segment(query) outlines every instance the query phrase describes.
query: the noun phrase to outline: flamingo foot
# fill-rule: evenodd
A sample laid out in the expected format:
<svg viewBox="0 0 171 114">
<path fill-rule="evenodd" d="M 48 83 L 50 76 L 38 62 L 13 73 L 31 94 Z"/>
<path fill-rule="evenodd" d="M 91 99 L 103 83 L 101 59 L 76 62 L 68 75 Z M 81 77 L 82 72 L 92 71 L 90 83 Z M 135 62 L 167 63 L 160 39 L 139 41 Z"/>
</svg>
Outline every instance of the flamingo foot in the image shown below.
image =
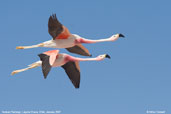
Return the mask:
<svg viewBox="0 0 171 114">
<path fill-rule="evenodd" d="M 17 70 L 14 71 L 10 74 L 13 75 L 17 73 L 19 73 L 19 71 Z"/>
<path fill-rule="evenodd" d="M 22 46 L 17 46 L 16 49 L 24 49 L 24 47 Z"/>
</svg>

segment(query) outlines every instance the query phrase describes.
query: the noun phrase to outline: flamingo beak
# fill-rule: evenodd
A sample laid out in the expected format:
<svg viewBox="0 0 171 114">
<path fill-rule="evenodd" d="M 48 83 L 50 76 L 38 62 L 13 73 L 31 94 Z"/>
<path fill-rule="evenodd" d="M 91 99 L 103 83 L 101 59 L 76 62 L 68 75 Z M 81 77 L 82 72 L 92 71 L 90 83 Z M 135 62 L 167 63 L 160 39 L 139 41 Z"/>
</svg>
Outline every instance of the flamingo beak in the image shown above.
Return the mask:
<svg viewBox="0 0 171 114">
<path fill-rule="evenodd" d="M 105 58 L 107 58 L 111 59 L 111 57 L 107 54 L 106 53 Z"/>
<path fill-rule="evenodd" d="M 119 37 L 124 37 L 122 38 L 126 37 L 122 34 L 119 34 Z"/>
</svg>

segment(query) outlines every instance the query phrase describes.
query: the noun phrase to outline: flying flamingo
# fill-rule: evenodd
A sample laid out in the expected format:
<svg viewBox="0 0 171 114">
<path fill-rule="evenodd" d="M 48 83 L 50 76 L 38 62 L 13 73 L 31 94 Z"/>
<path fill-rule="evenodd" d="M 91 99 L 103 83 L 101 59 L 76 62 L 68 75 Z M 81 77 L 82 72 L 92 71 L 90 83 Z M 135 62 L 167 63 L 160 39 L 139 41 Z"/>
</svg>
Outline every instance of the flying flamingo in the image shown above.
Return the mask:
<svg viewBox="0 0 171 114">
<path fill-rule="evenodd" d="M 69 52 L 78 54 L 86 56 L 91 56 L 91 54 L 89 52 L 81 43 L 96 43 L 100 42 L 115 41 L 120 37 L 124 37 L 124 35 L 120 34 L 116 34 L 111 36 L 111 37 L 103 39 L 96 40 L 92 40 L 84 38 L 76 34 L 71 34 L 67 28 L 59 22 L 56 16 L 56 14 L 53 14 L 53 15 L 49 17 L 48 26 L 48 30 L 49 34 L 54 38 L 52 40 L 46 41 L 42 43 L 36 45 L 26 46 L 19 46 L 15 48 L 18 49 L 24 49 L 40 47 L 60 48 L 66 48 Z"/>
<path fill-rule="evenodd" d="M 47 77 L 47 76 L 51 69 L 51 67 L 57 67 L 61 66 L 65 71 L 71 81 L 75 87 L 75 88 L 79 88 L 80 82 L 80 71 L 79 62 L 82 61 L 100 61 L 106 59 L 104 58 L 109 58 L 111 57 L 107 54 L 100 55 L 94 58 L 82 58 L 74 57 L 64 53 L 59 53 L 59 50 L 52 50 L 45 52 L 38 55 L 40 57 L 40 61 L 38 61 L 30 65 L 28 65 L 29 67 L 22 69 L 13 71 L 11 74 L 12 75 L 13 75 L 20 72 L 25 71 L 30 69 L 35 68 L 39 66 L 42 66 L 42 70 L 45 80 Z"/>
</svg>

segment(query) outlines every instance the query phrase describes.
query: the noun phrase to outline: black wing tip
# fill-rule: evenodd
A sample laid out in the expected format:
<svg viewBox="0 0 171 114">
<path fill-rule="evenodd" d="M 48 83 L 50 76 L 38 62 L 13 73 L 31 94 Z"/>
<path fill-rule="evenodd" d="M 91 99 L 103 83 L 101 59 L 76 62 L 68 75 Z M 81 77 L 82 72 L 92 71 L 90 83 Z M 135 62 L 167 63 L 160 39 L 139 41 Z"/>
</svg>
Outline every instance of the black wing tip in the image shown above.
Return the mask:
<svg viewBox="0 0 171 114">
<path fill-rule="evenodd" d="M 79 89 L 79 86 L 78 86 L 76 87 L 75 88 L 75 89 Z"/>
<path fill-rule="evenodd" d="M 78 54 L 80 55 L 90 57 L 92 57 L 92 54 L 88 54 L 86 53 L 84 54 Z"/>
<path fill-rule="evenodd" d="M 69 48 L 65 48 L 66 50 L 72 53 L 77 54 L 84 56 L 87 56 L 92 57 L 92 54 L 90 54 L 81 49 L 79 46 L 75 45 L 75 46 Z"/>
<path fill-rule="evenodd" d="M 79 89 L 80 85 L 80 80 L 75 82 L 72 80 L 71 81 L 72 83 L 76 89 Z"/>
<path fill-rule="evenodd" d="M 85 56 L 92 57 L 92 54 L 86 53 L 82 54 L 79 55 Z"/>
<path fill-rule="evenodd" d="M 45 76 L 44 79 L 47 79 Z"/>
<path fill-rule="evenodd" d="M 52 16 L 56 16 L 56 13 L 52 13 L 51 17 Z"/>
<path fill-rule="evenodd" d="M 49 18 L 48 23 L 48 30 L 49 34 L 54 38 L 52 39 L 56 39 L 57 36 L 63 31 L 63 27 L 62 24 L 61 24 L 56 16 L 56 14 L 52 14 Z"/>
<path fill-rule="evenodd" d="M 39 56 L 41 61 L 42 61 L 42 70 L 44 78 L 45 80 L 47 77 L 47 76 L 51 69 L 51 67 L 49 63 L 49 56 L 45 54 L 41 54 L 43 53 L 37 55 Z"/>
<path fill-rule="evenodd" d="M 50 65 L 48 70 L 46 70 L 42 68 L 42 72 L 43 72 L 44 79 L 47 79 L 47 77 L 51 69 L 51 67 Z"/>
<path fill-rule="evenodd" d="M 37 55 L 40 57 L 47 55 L 42 53 L 41 53 Z"/>
<path fill-rule="evenodd" d="M 80 86 L 80 73 L 78 69 L 77 70 L 74 62 L 69 62 L 67 63 L 62 66 L 61 66 L 65 71 L 67 75 L 72 83 L 72 84 L 77 90 Z"/>
<path fill-rule="evenodd" d="M 72 83 L 76 89 L 79 89 L 80 85 L 80 80 L 75 82 L 71 79 L 70 79 Z M 68 74 L 67 73 L 67 75 L 68 75 Z"/>
<path fill-rule="evenodd" d="M 39 56 L 39 57 L 43 54 L 41 53 L 37 55 Z"/>
<path fill-rule="evenodd" d="M 46 78 L 47 80 L 47 75 L 43 75 L 45 80 Z"/>
<path fill-rule="evenodd" d="M 46 56 L 49 56 L 47 55 L 42 53 L 37 55 L 39 56 L 39 57 L 42 62 Z"/>
<path fill-rule="evenodd" d="M 80 83 L 76 83 L 72 82 L 75 88 L 78 89 L 79 89 L 80 85 Z"/>
<path fill-rule="evenodd" d="M 55 12 L 54 14 L 50 15 L 49 19 L 56 20 L 57 19 L 56 14 Z"/>
</svg>

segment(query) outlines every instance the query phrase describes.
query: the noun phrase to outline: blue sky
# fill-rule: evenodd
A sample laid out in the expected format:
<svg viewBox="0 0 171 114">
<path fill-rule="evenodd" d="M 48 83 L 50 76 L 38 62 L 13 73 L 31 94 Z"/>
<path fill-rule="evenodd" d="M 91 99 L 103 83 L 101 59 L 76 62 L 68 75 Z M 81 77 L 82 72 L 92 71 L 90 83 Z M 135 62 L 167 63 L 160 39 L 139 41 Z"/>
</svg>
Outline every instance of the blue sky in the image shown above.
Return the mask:
<svg viewBox="0 0 171 114">
<path fill-rule="evenodd" d="M 171 17 L 170 13 L 171 9 L 169 1 L 159 1 L 155 0 L 135 1 L 95 0 L 78 1 L 54 0 L 26 0 L 0 0 L 0 10 L 1 16 L 0 20 L 1 62 L 0 91 L 1 89 L 0 102 L 0 110 L 61 110 L 63 114 L 136 114 L 146 114 L 146 110 L 164 110 L 167 114 L 171 113 L 171 104 L 170 100 L 171 92 L 171 70 L 170 72 L 171 64 L 171 44 L 170 46 L 171 38 L 170 34 L 171 26 Z M 19 45 L 31 45 L 52 39 L 48 33 L 48 29 L 47 25 L 49 16 L 55 12 L 61 23 L 68 27 L 71 33 L 75 33 L 87 38 L 94 39 L 105 38 L 117 33 L 122 33 L 127 37 L 124 39 L 120 39 L 115 42 L 110 42 L 94 44 L 85 44 L 84 46 L 88 48 L 94 57 L 100 54 L 108 53 L 113 59 L 99 62 L 80 62 L 81 72 L 81 82 L 80 89 L 75 89 L 69 80 L 62 68 L 53 68 L 45 81 L 40 68 L 30 70 L 25 72 L 10 76 L 12 70 L 23 68 L 39 59 L 37 54 L 51 49 L 48 48 L 39 48 L 24 50 L 16 50 L 15 47 Z M 68 53 L 66 50 L 62 49 L 59 51 Z M 72 54 L 74 57 L 79 55 Z"/>
</svg>

